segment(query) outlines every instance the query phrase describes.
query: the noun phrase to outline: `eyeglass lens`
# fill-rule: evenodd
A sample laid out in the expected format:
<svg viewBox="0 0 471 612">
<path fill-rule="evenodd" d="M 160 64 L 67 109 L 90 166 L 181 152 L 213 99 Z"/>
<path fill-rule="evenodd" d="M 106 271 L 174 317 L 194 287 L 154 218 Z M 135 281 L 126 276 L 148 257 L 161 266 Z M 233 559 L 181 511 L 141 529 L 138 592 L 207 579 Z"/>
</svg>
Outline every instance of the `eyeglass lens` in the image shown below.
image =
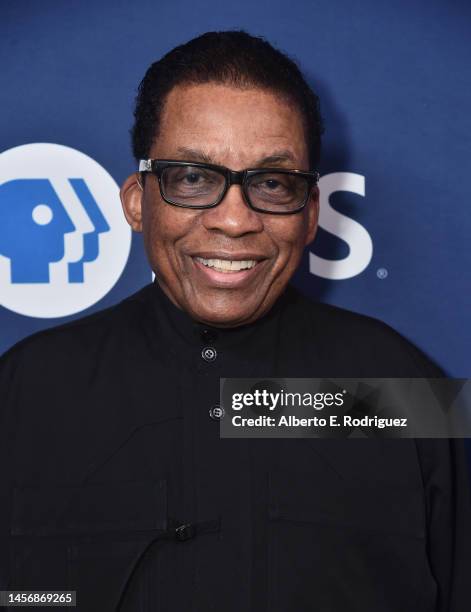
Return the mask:
<svg viewBox="0 0 471 612">
<path fill-rule="evenodd" d="M 226 177 L 222 174 L 210 169 L 193 166 L 169 166 L 162 171 L 161 182 L 164 196 L 171 200 L 172 202 L 186 206 L 204 206 L 214 204 L 221 196 L 226 186 Z M 269 172 L 249 176 L 247 180 L 247 194 L 252 205 L 259 209 L 276 212 L 287 212 L 295 210 L 301 206 L 306 198 L 309 187 L 308 182 L 305 177 L 283 173 Z"/>
</svg>

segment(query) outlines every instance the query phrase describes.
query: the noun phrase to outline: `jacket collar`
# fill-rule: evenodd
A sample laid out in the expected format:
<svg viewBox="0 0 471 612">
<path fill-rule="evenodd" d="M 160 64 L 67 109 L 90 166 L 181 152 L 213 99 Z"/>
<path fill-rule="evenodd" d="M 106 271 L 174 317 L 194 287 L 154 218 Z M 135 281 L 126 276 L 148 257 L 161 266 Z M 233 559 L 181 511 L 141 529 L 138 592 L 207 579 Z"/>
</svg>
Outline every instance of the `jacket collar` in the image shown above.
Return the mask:
<svg viewBox="0 0 471 612">
<path fill-rule="evenodd" d="M 177 337 L 188 346 L 192 346 L 204 344 L 209 345 L 216 344 L 221 347 L 227 348 L 234 347 L 248 341 L 277 322 L 289 299 L 290 290 L 286 291 L 278 300 L 269 312 L 253 323 L 232 328 L 222 328 L 201 323 L 192 319 L 187 313 L 176 306 L 167 296 L 161 288 L 156 278 L 150 288 L 151 300 L 163 331 L 170 333 L 173 338 Z"/>
</svg>

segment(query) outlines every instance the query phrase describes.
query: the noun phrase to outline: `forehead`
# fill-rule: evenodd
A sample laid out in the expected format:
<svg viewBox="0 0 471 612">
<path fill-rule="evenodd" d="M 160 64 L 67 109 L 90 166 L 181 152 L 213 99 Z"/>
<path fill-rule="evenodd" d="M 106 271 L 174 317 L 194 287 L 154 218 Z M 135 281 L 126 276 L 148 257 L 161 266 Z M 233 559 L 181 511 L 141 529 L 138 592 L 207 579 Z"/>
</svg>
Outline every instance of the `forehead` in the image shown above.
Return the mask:
<svg viewBox="0 0 471 612">
<path fill-rule="evenodd" d="M 307 167 L 307 148 L 303 122 L 300 112 L 288 101 L 269 91 L 256 88 L 241 88 L 221 84 L 210 83 L 206 84 L 175 86 L 167 97 L 161 116 L 159 132 L 152 149 L 152 156 L 185 159 L 184 151 L 193 150 L 202 152 L 214 162 L 236 169 L 250 166 L 258 160 L 281 152 L 285 153 L 285 166 Z"/>
</svg>

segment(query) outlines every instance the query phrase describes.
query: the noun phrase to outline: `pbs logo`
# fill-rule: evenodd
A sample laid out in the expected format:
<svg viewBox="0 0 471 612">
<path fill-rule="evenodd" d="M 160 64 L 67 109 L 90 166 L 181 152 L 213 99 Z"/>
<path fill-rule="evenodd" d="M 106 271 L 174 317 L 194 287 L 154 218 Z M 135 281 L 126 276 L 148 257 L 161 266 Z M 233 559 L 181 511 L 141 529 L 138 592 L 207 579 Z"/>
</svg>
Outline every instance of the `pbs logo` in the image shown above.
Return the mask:
<svg viewBox="0 0 471 612">
<path fill-rule="evenodd" d="M 34 143 L 9 149 L 0 155 L 0 304 L 17 313 L 31 317 L 52 318 L 67 316 L 81 311 L 93 305 L 108 293 L 122 274 L 128 259 L 131 243 L 131 231 L 122 214 L 118 186 L 106 170 L 90 157 L 72 148 L 51 143 Z"/>
</svg>

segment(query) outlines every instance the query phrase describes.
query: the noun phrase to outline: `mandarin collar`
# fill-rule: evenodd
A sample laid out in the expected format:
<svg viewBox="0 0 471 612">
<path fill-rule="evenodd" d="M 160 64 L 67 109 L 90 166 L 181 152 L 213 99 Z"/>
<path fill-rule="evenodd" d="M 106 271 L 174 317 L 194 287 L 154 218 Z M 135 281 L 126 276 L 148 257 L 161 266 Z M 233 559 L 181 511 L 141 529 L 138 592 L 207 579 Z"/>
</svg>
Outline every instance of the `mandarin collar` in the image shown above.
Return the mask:
<svg viewBox="0 0 471 612">
<path fill-rule="evenodd" d="M 246 342 L 260 333 L 278 319 L 288 300 L 290 291 L 285 291 L 268 313 L 252 323 L 232 328 L 223 328 L 204 324 L 194 320 L 187 313 L 176 306 L 166 295 L 155 278 L 151 288 L 152 300 L 157 311 L 159 322 L 167 332 L 171 331 L 188 346 L 201 345 L 202 341 L 206 346 L 216 344 L 221 347 L 229 348 Z"/>
</svg>

